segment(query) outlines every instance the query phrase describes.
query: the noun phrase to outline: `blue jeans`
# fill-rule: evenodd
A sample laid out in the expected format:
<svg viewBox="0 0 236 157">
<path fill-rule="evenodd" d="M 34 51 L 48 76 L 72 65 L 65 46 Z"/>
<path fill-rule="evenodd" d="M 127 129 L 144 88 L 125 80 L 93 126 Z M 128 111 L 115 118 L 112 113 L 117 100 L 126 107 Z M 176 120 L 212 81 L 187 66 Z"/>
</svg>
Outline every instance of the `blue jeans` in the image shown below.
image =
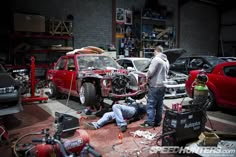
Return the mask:
<svg viewBox="0 0 236 157">
<path fill-rule="evenodd" d="M 113 111 L 112 112 L 108 112 L 104 114 L 102 118 L 101 118 L 96 122 L 92 122 L 92 123 L 96 128 L 100 128 L 110 121 L 115 119 L 116 120 L 116 124 L 120 127 L 120 126 L 127 125 L 127 122 L 124 120 L 132 117 L 135 115 L 136 109 L 134 107 L 125 105 L 115 104 L 114 104 L 112 108 Z"/>
<path fill-rule="evenodd" d="M 149 87 L 147 102 L 146 111 L 147 109 L 147 120 L 148 124 L 153 125 L 160 123 L 162 120 L 163 102 L 165 93 L 165 87 Z"/>
</svg>

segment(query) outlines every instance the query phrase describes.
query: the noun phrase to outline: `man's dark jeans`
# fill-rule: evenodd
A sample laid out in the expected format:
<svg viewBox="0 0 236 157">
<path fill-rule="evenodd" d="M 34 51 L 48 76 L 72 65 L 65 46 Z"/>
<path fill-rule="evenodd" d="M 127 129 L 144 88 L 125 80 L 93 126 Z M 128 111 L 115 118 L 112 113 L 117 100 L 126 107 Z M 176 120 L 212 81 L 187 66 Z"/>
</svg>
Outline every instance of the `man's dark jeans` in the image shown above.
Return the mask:
<svg viewBox="0 0 236 157">
<path fill-rule="evenodd" d="M 165 92 L 165 87 L 149 87 L 147 103 L 147 109 L 146 107 L 147 113 L 147 120 L 148 124 L 153 125 L 160 123 L 162 119 L 163 103 Z"/>
</svg>

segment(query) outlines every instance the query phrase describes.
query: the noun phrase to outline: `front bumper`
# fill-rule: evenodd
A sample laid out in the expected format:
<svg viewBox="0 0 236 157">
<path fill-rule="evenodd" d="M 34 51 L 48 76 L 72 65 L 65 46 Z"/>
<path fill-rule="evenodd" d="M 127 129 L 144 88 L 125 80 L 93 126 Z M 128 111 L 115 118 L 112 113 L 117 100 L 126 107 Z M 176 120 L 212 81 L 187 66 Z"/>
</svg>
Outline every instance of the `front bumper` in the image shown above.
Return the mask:
<svg viewBox="0 0 236 157">
<path fill-rule="evenodd" d="M 21 103 L 21 99 L 20 92 L 18 91 L 16 91 L 12 93 L 8 93 L 0 94 L 0 116 L 12 114 L 17 113 L 23 110 L 23 108 Z"/>
<path fill-rule="evenodd" d="M 165 97 L 167 98 L 174 97 L 179 97 L 186 96 L 186 93 L 185 84 L 170 85 L 166 84 L 168 85 L 165 85 L 166 89 Z"/>
<path fill-rule="evenodd" d="M 18 91 L 10 93 L 8 93 L 0 94 L 0 104 L 3 103 L 17 101 L 18 100 L 20 96 Z"/>
</svg>

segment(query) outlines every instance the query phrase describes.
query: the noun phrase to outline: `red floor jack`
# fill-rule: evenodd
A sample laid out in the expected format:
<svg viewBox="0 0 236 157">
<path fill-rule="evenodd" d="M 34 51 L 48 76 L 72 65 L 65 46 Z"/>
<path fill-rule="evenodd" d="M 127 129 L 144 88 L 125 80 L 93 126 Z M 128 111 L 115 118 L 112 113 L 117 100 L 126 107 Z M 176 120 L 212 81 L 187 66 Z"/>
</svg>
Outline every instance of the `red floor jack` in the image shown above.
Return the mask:
<svg viewBox="0 0 236 157">
<path fill-rule="evenodd" d="M 35 59 L 33 55 L 31 58 L 31 77 L 30 75 L 31 83 L 31 96 L 23 96 L 22 98 L 22 102 L 32 102 L 37 101 L 41 102 L 45 101 L 45 103 L 48 99 L 48 97 L 44 96 L 44 93 L 42 89 L 40 96 L 36 96 L 35 93 Z"/>
</svg>

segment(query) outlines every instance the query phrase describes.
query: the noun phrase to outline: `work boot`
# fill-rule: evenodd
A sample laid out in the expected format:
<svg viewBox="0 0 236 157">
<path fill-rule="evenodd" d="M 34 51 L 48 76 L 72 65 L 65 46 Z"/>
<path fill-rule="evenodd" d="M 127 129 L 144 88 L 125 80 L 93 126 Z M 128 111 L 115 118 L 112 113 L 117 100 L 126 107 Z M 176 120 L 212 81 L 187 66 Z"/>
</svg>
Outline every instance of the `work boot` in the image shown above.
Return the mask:
<svg viewBox="0 0 236 157">
<path fill-rule="evenodd" d="M 123 133 L 124 132 L 127 130 L 127 126 L 125 125 L 121 126 L 120 125 L 120 129 Z"/>
<path fill-rule="evenodd" d="M 140 124 L 140 127 L 149 128 L 154 128 L 156 126 L 152 125 L 146 121 L 143 122 L 145 123 Z"/>
<path fill-rule="evenodd" d="M 90 122 L 83 122 L 83 126 L 87 129 L 92 130 L 96 130 L 97 128 Z"/>
</svg>

